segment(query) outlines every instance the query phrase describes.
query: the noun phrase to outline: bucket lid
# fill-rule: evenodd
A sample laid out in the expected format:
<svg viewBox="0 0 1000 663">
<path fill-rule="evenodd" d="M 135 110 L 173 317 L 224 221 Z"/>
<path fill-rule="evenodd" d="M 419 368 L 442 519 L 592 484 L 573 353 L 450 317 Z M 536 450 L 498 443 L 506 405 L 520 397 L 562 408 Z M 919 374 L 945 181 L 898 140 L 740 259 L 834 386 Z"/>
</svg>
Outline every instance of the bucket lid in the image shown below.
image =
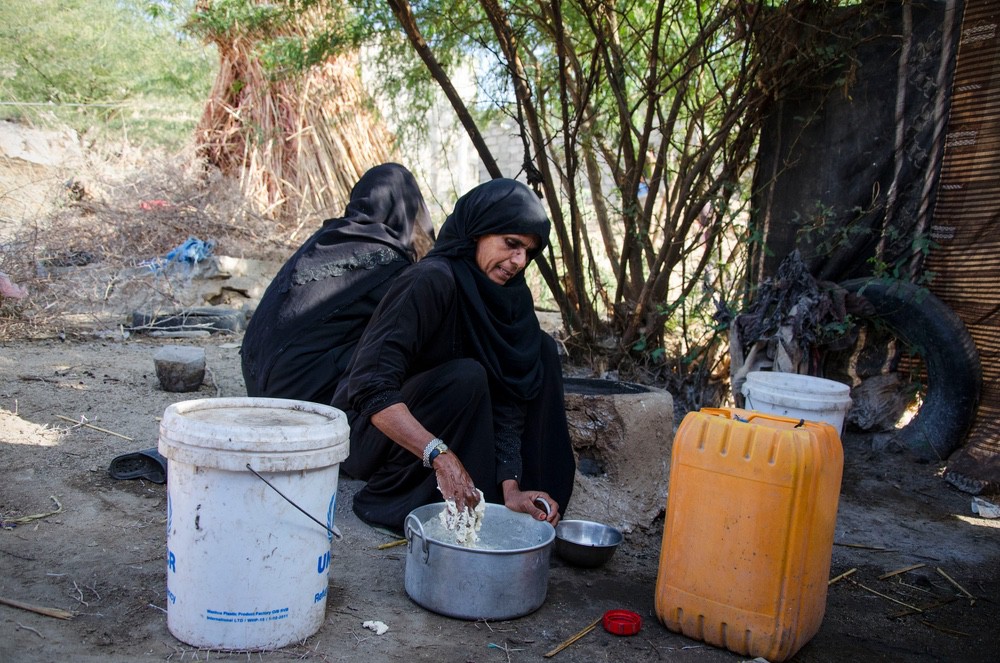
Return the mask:
<svg viewBox="0 0 1000 663">
<path fill-rule="evenodd" d="M 817 411 L 845 412 L 852 404 L 849 386 L 839 382 L 812 376 L 778 372 L 750 372 L 740 391 L 745 397 L 782 406 Z"/>
<path fill-rule="evenodd" d="M 792 373 L 765 371 L 755 371 L 747 374 L 744 389 L 748 387 L 763 387 L 782 390 L 814 398 L 838 398 L 849 397 L 850 391 L 850 386 L 830 379 Z"/>
<path fill-rule="evenodd" d="M 159 450 L 167 459 L 223 469 L 244 470 L 247 463 L 259 471 L 287 471 L 314 468 L 338 463 L 347 458 L 349 450 L 349 427 L 344 412 L 332 407 L 309 402 L 286 399 L 238 397 L 198 399 L 180 402 L 167 406 L 160 424 Z"/>
</svg>

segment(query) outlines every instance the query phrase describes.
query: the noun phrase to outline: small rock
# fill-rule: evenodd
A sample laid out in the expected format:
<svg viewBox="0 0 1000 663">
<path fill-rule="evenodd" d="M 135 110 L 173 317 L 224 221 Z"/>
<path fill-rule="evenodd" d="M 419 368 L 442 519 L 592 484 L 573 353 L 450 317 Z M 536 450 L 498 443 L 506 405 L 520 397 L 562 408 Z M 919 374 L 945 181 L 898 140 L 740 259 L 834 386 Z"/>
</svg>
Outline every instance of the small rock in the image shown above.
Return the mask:
<svg viewBox="0 0 1000 663">
<path fill-rule="evenodd" d="M 205 349 L 183 346 L 166 346 L 158 350 L 154 355 L 154 362 L 157 376 L 162 390 L 170 392 L 187 392 L 197 390 L 202 384 L 206 368 Z"/>
<path fill-rule="evenodd" d="M 387 626 L 383 621 L 370 620 L 363 622 L 362 626 L 376 633 L 376 635 L 382 635 L 389 630 Z"/>
</svg>

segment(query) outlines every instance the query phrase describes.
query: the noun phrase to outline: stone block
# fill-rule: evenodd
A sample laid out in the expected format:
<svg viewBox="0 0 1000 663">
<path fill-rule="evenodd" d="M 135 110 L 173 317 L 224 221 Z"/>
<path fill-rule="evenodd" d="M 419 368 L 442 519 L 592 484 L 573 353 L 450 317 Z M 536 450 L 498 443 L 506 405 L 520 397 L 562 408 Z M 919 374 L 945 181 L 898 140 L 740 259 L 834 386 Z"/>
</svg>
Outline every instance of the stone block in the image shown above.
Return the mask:
<svg viewBox="0 0 1000 663">
<path fill-rule="evenodd" d="M 565 403 L 570 435 L 578 462 L 573 496 L 564 518 L 597 521 L 614 526 L 627 533 L 637 528 L 649 528 L 666 507 L 670 454 L 674 436 L 674 410 L 672 396 L 664 390 L 631 383 L 606 380 L 567 378 L 565 382 Z"/>
<path fill-rule="evenodd" d="M 170 392 L 188 392 L 198 390 L 203 381 L 206 369 L 206 361 L 205 350 L 201 348 L 185 346 L 164 346 L 154 353 L 154 362 L 157 376 L 162 390 Z"/>
</svg>

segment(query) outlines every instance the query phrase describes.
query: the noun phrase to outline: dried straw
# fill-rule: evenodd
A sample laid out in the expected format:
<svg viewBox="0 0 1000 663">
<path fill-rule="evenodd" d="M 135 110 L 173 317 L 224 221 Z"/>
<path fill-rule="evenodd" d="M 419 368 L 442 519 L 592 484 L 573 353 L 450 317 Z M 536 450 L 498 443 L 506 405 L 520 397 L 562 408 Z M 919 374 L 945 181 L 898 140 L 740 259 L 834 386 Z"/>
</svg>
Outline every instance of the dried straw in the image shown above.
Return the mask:
<svg viewBox="0 0 1000 663">
<path fill-rule="evenodd" d="M 371 99 L 360 80 L 356 53 L 335 56 L 299 75 L 289 75 L 277 80 L 269 76 L 255 53 L 256 39 L 250 36 L 228 33 L 212 36 L 220 55 L 219 71 L 197 131 L 199 154 L 223 173 L 237 180 L 245 196 L 253 202 L 258 213 L 285 223 L 312 215 L 322 218 L 342 213 L 354 182 L 371 166 L 392 160 L 394 139 L 378 118 Z M 306 36 L 321 23 L 318 14 L 306 14 L 298 25 L 288 29 L 292 36 Z"/>
<path fill-rule="evenodd" d="M 922 563 L 917 563 L 888 572 L 878 577 L 879 580 L 883 580 L 911 571 L 922 568 L 926 565 Z"/>
</svg>

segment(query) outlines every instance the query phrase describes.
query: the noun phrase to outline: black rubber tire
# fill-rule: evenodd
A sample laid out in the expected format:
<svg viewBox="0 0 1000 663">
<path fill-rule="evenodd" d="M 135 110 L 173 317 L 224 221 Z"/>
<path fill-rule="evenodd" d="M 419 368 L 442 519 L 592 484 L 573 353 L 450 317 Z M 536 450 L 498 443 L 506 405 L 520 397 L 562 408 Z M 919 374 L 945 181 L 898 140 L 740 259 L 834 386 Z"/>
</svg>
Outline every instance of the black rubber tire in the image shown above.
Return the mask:
<svg viewBox="0 0 1000 663">
<path fill-rule="evenodd" d="M 874 320 L 884 323 L 896 337 L 911 347 L 924 360 L 928 382 L 925 397 L 916 416 L 899 433 L 899 441 L 920 458 L 927 460 L 943 460 L 962 444 L 974 418 L 980 395 L 982 376 L 980 360 L 976 347 L 963 322 L 946 304 L 926 289 L 905 282 L 877 279 L 853 279 L 840 284 L 846 291 L 861 295 L 872 304 L 875 312 Z"/>
</svg>

